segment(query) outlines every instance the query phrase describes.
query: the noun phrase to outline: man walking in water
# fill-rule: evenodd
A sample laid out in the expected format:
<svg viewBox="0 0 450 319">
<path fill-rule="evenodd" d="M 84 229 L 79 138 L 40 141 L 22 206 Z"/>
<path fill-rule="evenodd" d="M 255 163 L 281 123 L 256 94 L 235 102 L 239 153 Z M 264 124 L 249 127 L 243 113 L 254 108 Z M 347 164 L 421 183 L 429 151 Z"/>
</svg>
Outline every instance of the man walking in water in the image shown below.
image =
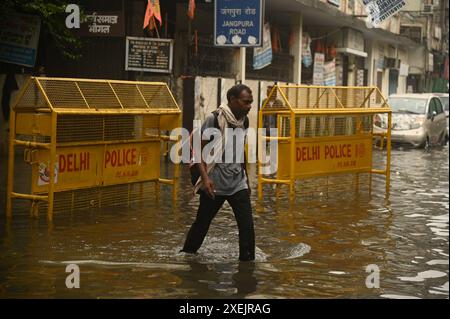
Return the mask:
<svg viewBox="0 0 450 319">
<path fill-rule="evenodd" d="M 201 163 L 196 164 L 200 175 L 194 187 L 194 192 L 200 194 L 200 203 L 195 220 L 188 233 L 182 252 L 191 253 L 196 253 L 201 246 L 210 226 L 211 222 L 226 200 L 233 209 L 239 232 L 239 261 L 251 261 L 255 259 L 255 238 L 251 204 L 249 183 L 244 161 L 238 157 L 239 154 L 245 157 L 244 152 L 245 131 L 248 127 L 248 120 L 247 115 L 251 108 L 253 101 L 252 91 L 247 85 L 238 84 L 229 89 L 227 93 L 227 104 L 222 105 L 214 112 L 206 118 L 201 128 L 202 135 L 205 130 L 215 128 L 220 130 L 221 134 L 223 149 L 228 149 L 229 145 L 233 145 L 233 162 L 227 162 L 224 152 L 218 155 L 221 160 L 217 161 L 217 156 L 212 162 L 205 163 L 205 159 L 201 156 Z M 238 130 L 242 130 L 243 134 L 234 134 L 237 143 L 233 143 L 233 138 L 228 138 L 227 132 Z M 201 146 L 202 150 L 209 141 L 202 140 Z"/>
</svg>

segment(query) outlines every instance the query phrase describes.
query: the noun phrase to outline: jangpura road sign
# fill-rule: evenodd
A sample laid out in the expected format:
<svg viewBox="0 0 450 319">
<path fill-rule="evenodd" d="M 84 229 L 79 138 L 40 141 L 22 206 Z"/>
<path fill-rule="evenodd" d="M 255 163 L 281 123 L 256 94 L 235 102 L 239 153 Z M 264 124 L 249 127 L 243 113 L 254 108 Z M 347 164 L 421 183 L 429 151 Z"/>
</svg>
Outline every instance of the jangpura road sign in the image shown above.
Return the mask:
<svg viewBox="0 0 450 319">
<path fill-rule="evenodd" d="M 238 47 L 257 47 L 262 45 L 262 28 L 264 4 L 263 0 L 215 0 L 215 15 L 214 42 L 215 46 Z"/>
</svg>

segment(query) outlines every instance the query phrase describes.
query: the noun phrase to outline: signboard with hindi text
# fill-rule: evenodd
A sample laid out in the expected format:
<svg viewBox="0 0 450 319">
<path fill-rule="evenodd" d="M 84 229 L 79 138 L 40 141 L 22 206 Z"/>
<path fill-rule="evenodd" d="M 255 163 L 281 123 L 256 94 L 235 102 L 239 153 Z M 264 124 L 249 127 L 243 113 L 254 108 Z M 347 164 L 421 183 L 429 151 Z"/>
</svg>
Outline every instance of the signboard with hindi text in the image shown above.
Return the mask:
<svg viewBox="0 0 450 319">
<path fill-rule="evenodd" d="M 241 47 L 258 47 L 262 45 L 263 4 L 263 0 L 215 0 L 214 19 L 215 19 L 214 32 L 214 46 Z"/>
<path fill-rule="evenodd" d="M 96 37 L 98 36 L 102 37 L 106 36 L 119 37 L 123 37 L 125 34 L 125 29 L 124 16 L 122 11 L 115 11 L 113 12 L 95 12 L 87 13 L 82 20 L 80 24 L 80 29 L 76 32 L 80 36 L 92 36 Z"/>
<path fill-rule="evenodd" d="M 126 55 L 125 70 L 130 71 L 138 71 L 151 72 L 168 73 L 172 73 L 173 53 L 173 40 L 171 39 L 145 38 L 139 37 L 126 37 Z"/>
</svg>

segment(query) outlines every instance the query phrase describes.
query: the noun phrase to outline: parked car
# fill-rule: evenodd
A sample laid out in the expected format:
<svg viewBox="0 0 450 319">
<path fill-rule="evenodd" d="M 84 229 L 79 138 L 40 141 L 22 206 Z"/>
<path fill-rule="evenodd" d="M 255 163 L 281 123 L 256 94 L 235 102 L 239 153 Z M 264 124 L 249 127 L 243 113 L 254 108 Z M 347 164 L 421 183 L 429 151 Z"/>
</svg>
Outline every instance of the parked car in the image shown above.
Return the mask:
<svg viewBox="0 0 450 319">
<path fill-rule="evenodd" d="M 391 139 L 392 143 L 408 144 L 414 147 L 423 147 L 427 148 L 438 144 L 445 145 L 449 135 L 446 123 L 446 116 L 440 99 L 435 94 L 427 93 L 425 94 L 402 94 L 389 96 L 388 103 L 392 110 L 392 118 Z M 387 124 L 387 115 L 376 115 L 374 119 L 374 132 L 386 132 Z"/>
<path fill-rule="evenodd" d="M 444 111 L 446 115 L 447 119 L 447 131 L 449 131 L 449 93 L 435 93 L 435 95 L 439 97 L 444 108 Z"/>
</svg>

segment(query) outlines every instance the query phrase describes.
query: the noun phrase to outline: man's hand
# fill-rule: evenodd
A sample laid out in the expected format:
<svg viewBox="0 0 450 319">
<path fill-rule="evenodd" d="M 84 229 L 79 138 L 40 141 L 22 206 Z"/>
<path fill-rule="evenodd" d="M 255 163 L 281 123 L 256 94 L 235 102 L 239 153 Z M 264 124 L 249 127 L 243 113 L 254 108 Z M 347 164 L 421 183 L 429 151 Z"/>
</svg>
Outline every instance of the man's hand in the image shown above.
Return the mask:
<svg viewBox="0 0 450 319">
<path fill-rule="evenodd" d="M 204 181 L 204 185 L 206 194 L 210 197 L 210 198 L 215 199 L 215 191 L 214 184 L 210 178 L 208 176 Z"/>
</svg>

